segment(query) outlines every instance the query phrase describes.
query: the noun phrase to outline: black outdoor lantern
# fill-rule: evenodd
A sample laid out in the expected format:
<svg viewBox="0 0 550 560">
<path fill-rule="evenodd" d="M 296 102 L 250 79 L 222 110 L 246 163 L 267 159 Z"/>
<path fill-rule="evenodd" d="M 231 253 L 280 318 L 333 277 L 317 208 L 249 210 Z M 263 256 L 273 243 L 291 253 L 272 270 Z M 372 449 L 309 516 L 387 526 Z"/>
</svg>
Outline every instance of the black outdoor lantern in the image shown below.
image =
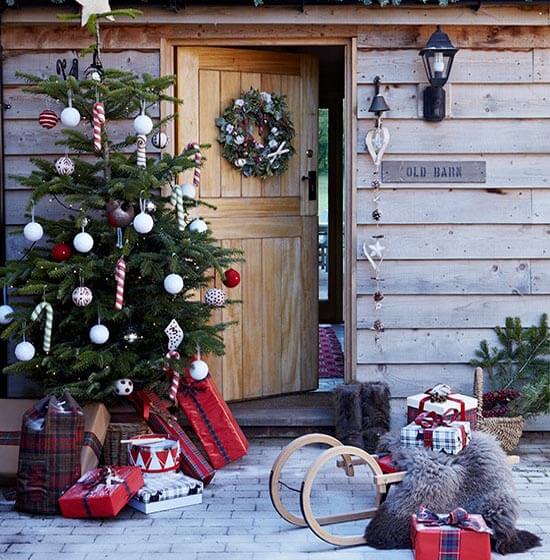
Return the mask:
<svg viewBox="0 0 550 560">
<path fill-rule="evenodd" d="M 447 34 L 441 30 L 441 26 L 437 25 L 436 30 L 431 36 L 426 46 L 419 53 L 422 57 L 427 76 L 431 85 L 424 90 L 423 103 L 424 101 L 424 119 L 430 121 L 442 121 L 445 117 L 445 92 L 443 88 L 449 78 L 454 58 L 458 50 L 451 42 Z"/>
</svg>

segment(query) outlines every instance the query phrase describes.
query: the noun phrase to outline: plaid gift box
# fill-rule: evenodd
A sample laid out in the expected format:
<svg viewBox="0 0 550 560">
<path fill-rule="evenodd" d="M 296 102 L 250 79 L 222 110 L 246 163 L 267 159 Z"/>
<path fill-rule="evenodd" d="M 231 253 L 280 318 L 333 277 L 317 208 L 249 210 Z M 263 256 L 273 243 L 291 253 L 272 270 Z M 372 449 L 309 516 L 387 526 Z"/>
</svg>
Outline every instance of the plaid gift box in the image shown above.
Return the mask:
<svg viewBox="0 0 550 560">
<path fill-rule="evenodd" d="M 29 513 L 40 514 L 57 514 L 57 502 L 60 495 L 80 477 L 80 456 L 84 435 L 84 416 L 82 410 L 69 393 L 65 392 L 62 401 L 53 396 L 48 396 L 39 401 L 24 414 L 21 431 L 19 462 L 16 491 L 16 509 Z"/>
<path fill-rule="evenodd" d="M 145 513 L 150 513 L 183 507 L 202 503 L 203 483 L 181 473 L 154 474 L 144 473 L 144 485 L 129 503 L 130 506 Z"/>
<path fill-rule="evenodd" d="M 433 413 L 421 413 L 414 422 L 402 428 L 400 434 L 400 442 L 403 447 L 427 447 L 437 451 L 443 451 L 449 454 L 457 454 L 465 447 L 469 444 L 471 436 L 471 430 L 469 422 L 446 420 L 445 416 L 439 417 Z"/>
<path fill-rule="evenodd" d="M 411 538 L 416 560 L 490 560 L 491 556 L 490 536 L 492 532 L 487 526 L 482 516 L 474 514 L 468 514 L 465 510 L 458 508 L 447 515 L 438 515 L 422 507 L 412 516 L 411 525 Z"/>
<path fill-rule="evenodd" d="M 459 414 L 458 420 L 470 422 L 472 429 L 475 429 L 477 422 L 477 399 L 469 396 L 456 393 L 449 394 L 446 400 L 440 402 L 432 400 L 431 389 L 427 389 L 424 393 L 422 393 L 407 397 L 407 423 L 413 422 L 418 415 L 423 412 L 434 412 L 439 415 L 443 415 L 447 410 L 452 409 L 456 410 Z"/>
</svg>

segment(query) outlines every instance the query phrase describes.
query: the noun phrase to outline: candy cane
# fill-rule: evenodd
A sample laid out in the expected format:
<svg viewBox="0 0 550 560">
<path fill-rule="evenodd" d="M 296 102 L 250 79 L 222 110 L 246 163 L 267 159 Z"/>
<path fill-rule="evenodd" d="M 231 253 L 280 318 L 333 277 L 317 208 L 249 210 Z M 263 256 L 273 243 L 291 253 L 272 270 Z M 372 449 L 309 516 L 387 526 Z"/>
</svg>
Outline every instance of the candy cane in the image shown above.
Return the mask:
<svg viewBox="0 0 550 560">
<path fill-rule="evenodd" d="M 200 165 L 202 161 L 202 155 L 200 151 L 200 147 L 198 143 L 191 143 L 188 145 L 188 149 L 192 149 L 196 150 L 194 157 L 195 161 L 197 165 L 194 169 L 193 181 L 193 185 L 198 189 L 200 185 L 201 175 L 201 169 Z"/>
<path fill-rule="evenodd" d="M 126 264 L 123 257 L 120 257 L 118 261 L 117 261 L 115 273 L 116 284 L 115 309 L 120 311 L 123 307 L 124 303 L 124 289 L 126 270 Z"/>
<path fill-rule="evenodd" d="M 137 166 L 146 168 L 146 143 L 147 139 L 145 135 L 140 135 L 137 136 L 136 144 L 137 152 Z"/>
<path fill-rule="evenodd" d="M 103 103 L 98 101 L 93 104 L 93 128 L 94 150 L 98 152 L 102 150 L 102 128 L 106 120 L 105 115 L 105 109 Z"/>
<path fill-rule="evenodd" d="M 176 214 L 179 231 L 184 231 L 186 226 L 185 221 L 185 214 L 183 200 L 183 196 L 181 186 L 175 184 L 172 190 L 171 203 L 176 207 Z"/>
<path fill-rule="evenodd" d="M 51 339 L 53 323 L 53 309 L 50 303 L 43 301 L 36 306 L 31 315 L 31 320 L 33 321 L 37 320 L 43 311 L 45 310 L 46 316 L 45 326 L 44 330 L 43 349 L 47 354 L 50 350 L 51 344 Z"/>
<path fill-rule="evenodd" d="M 171 384 L 169 392 L 169 399 L 176 403 L 178 389 L 179 387 L 181 376 L 179 372 L 169 366 L 165 366 L 164 370 L 167 374 L 171 374 Z M 180 360 L 180 355 L 177 351 L 171 350 L 165 355 L 166 359 L 171 359 Z"/>
</svg>

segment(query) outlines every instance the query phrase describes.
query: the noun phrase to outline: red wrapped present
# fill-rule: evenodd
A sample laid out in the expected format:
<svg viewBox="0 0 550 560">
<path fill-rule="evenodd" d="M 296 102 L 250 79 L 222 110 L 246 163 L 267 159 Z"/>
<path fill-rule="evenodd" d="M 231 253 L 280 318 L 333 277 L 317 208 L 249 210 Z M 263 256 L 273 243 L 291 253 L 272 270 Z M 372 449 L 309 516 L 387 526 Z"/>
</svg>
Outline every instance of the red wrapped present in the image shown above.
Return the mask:
<svg viewBox="0 0 550 560">
<path fill-rule="evenodd" d="M 439 415 L 443 415 L 448 409 L 456 410 L 459 414 L 458 420 L 470 422 L 472 429 L 475 429 L 477 422 L 477 399 L 469 396 L 456 393 L 452 393 L 446 396 L 446 399 L 438 400 L 436 396 L 432 394 L 431 389 L 427 389 L 424 393 L 422 393 L 407 397 L 407 422 L 412 423 L 421 412 L 433 412 Z"/>
<path fill-rule="evenodd" d="M 412 516 L 411 529 L 411 536 L 416 560 L 491 560 L 491 553 L 490 536 L 493 532 L 486 524 L 481 515 L 469 514 L 462 508 L 458 508 L 446 515 L 439 515 L 422 507 Z"/>
<path fill-rule="evenodd" d="M 169 411 L 167 406 L 155 392 L 148 390 L 144 390 L 133 393 L 130 398 L 144 419 L 155 432 L 165 434 L 175 439 L 179 442 L 182 454 L 181 461 L 181 469 L 185 474 L 201 481 L 206 485 L 211 481 L 215 473 L 214 469 L 184 431 L 176 419 Z"/>
<path fill-rule="evenodd" d="M 177 398 L 180 408 L 186 416 L 202 444 L 211 463 L 216 468 L 220 468 L 246 455 L 249 445 L 246 438 L 211 377 L 209 376 L 200 381 L 194 381 L 187 371 L 185 378 L 181 380 L 180 387 Z"/>
<path fill-rule="evenodd" d="M 69 518 L 106 518 L 115 517 L 144 484 L 142 473 L 138 467 L 126 466 L 122 467 L 106 467 L 94 469 L 85 474 L 66 492 L 59 498 L 58 502 L 62 515 Z"/>
<path fill-rule="evenodd" d="M 398 469 L 394 463 L 391 453 L 386 455 L 380 456 L 376 459 L 383 473 L 388 474 L 394 473 L 398 472 Z"/>
</svg>

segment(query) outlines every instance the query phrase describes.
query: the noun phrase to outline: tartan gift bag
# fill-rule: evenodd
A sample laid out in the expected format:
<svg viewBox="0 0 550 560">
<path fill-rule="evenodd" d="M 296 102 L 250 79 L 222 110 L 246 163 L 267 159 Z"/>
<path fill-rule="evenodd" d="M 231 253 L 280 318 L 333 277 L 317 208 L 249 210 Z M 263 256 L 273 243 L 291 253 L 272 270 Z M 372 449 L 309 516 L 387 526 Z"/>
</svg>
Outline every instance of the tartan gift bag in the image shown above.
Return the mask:
<svg viewBox="0 0 550 560">
<path fill-rule="evenodd" d="M 19 460 L 16 490 L 16 510 L 34 514 L 55 514 L 58 510 L 58 498 L 80 477 L 80 455 L 84 437 L 84 413 L 69 393 L 65 392 L 61 401 L 51 395 L 45 397 L 30 408 L 23 416 L 21 431 Z"/>
</svg>

